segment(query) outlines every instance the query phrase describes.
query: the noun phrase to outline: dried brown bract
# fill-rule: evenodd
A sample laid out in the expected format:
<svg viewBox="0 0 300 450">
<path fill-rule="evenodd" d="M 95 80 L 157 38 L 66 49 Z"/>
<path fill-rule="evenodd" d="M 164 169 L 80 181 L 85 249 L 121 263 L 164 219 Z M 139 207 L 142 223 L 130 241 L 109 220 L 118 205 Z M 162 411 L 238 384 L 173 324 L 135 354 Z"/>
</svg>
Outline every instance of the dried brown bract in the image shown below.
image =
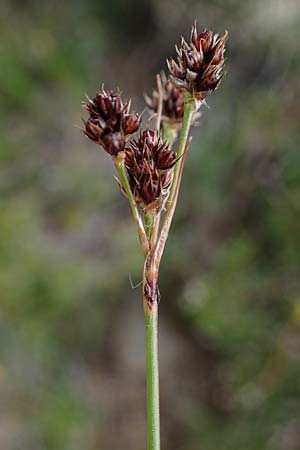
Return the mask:
<svg viewBox="0 0 300 450">
<path fill-rule="evenodd" d="M 196 24 L 194 24 L 191 32 L 190 41 L 188 44 L 183 37 L 180 47 L 176 47 L 177 53 L 177 62 L 173 59 L 168 60 L 168 65 L 170 73 L 170 77 L 175 86 L 187 90 L 198 101 L 203 101 L 207 95 L 216 89 L 225 73 L 224 68 L 225 59 L 224 56 L 227 37 L 227 31 L 221 38 L 219 35 L 207 30 L 199 34 L 197 33 Z"/>
<path fill-rule="evenodd" d="M 157 131 L 147 129 L 140 133 L 139 139 L 131 141 L 129 145 L 125 150 L 125 164 L 129 178 L 130 185 L 136 202 L 142 209 L 152 210 L 158 212 L 162 209 L 167 198 L 172 180 L 173 176 L 173 167 L 176 163 L 176 154 L 168 148 L 168 143 L 161 138 Z"/>
<path fill-rule="evenodd" d="M 115 157 L 119 152 L 123 151 L 128 137 L 137 131 L 140 125 L 141 117 L 135 113 L 130 113 L 130 102 L 123 103 L 119 91 L 116 95 L 113 91 L 106 92 L 103 88 L 101 92 L 97 92 L 93 100 L 88 99 L 88 102 L 83 104 L 84 107 L 89 114 L 88 120 L 84 121 L 85 128 L 83 131 L 86 136 L 96 143 L 102 146 L 106 152 Z"/>
</svg>

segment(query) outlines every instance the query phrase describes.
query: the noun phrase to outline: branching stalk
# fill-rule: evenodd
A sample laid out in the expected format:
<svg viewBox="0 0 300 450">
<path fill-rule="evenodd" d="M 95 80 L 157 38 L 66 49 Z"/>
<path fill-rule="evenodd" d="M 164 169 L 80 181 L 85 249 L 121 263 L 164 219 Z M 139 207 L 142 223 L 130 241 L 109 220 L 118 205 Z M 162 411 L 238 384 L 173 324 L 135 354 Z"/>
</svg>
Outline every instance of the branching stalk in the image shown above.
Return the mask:
<svg viewBox="0 0 300 450">
<path fill-rule="evenodd" d="M 184 114 L 182 126 L 178 146 L 177 157 L 180 158 L 174 169 L 174 176 L 170 194 L 167 204 L 167 212 L 171 207 L 175 194 L 177 187 L 179 174 L 182 169 L 183 163 L 184 165 L 184 160 L 182 156 L 185 150 L 187 142 L 193 114 L 195 110 L 195 102 L 193 98 L 187 93 L 185 97 L 184 110 Z"/>
<path fill-rule="evenodd" d="M 145 256 L 147 255 L 149 248 L 149 244 L 147 236 L 140 216 L 138 210 L 134 197 L 131 190 L 126 172 L 125 164 L 124 162 L 124 158 L 115 158 L 114 161 L 115 166 L 118 173 L 121 184 L 128 198 L 130 205 L 133 217 L 136 224 L 140 242 L 144 255 Z"/>
<path fill-rule="evenodd" d="M 144 213 L 144 220 L 145 230 L 148 240 L 150 240 L 152 229 L 154 221 L 155 216 L 154 215 L 151 211 L 148 211 Z"/>
<path fill-rule="evenodd" d="M 160 214 L 158 214 L 154 217 L 153 221 L 153 225 L 151 230 L 150 239 L 150 249 L 153 249 L 155 246 L 157 242 L 158 235 L 160 222 Z"/>
<path fill-rule="evenodd" d="M 167 203 L 164 221 L 156 247 L 154 257 L 155 264 L 159 267 L 160 262 L 164 249 L 177 203 L 181 179 L 186 155 L 188 151 L 190 143 L 188 139 L 193 114 L 195 110 L 195 101 L 189 96 L 185 97 L 184 114 L 177 155 L 180 158 L 174 169 L 174 176 L 170 194 Z"/>
<path fill-rule="evenodd" d="M 157 84 L 159 96 L 158 107 L 156 122 L 156 129 L 158 133 L 159 131 L 161 126 L 162 114 L 163 96 L 162 83 L 160 75 L 158 74 L 156 77 Z"/>
<path fill-rule="evenodd" d="M 147 96 L 146 101 L 153 114 L 148 120 L 146 129 L 140 131 L 139 139 L 131 139 L 141 126 L 141 116 L 130 111 L 130 102 L 123 103 L 120 92 L 106 91 L 102 88 L 92 100 L 88 98 L 83 105 L 89 115 L 88 120 L 83 120 L 84 126 L 83 133 L 94 142 L 102 147 L 113 159 L 122 189 L 126 193 L 137 229 L 145 260 L 143 275 L 143 298 L 146 333 L 147 401 L 148 440 L 148 450 L 160 450 L 159 380 L 158 357 L 158 305 L 159 301 L 158 278 L 160 263 L 177 203 L 184 164 L 190 145 L 189 133 L 193 114 L 209 93 L 213 92 L 219 85 L 224 74 L 224 57 L 227 32 L 220 37 L 207 30 L 198 35 L 195 22 L 192 28 L 190 42 L 182 41 L 181 47 L 177 49 L 177 62 L 172 59 L 167 61 L 170 74 L 169 81 L 165 75 L 157 75 L 157 91 L 153 91 L 152 100 Z M 184 102 L 184 112 L 177 154 L 172 149 L 182 117 L 182 106 Z M 155 130 L 150 130 L 150 120 L 156 116 Z M 162 226 L 160 226 L 161 211 L 166 207 Z M 165 205 L 166 195 L 169 191 L 169 198 Z"/>
<path fill-rule="evenodd" d="M 146 259 L 145 264 L 143 280 L 143 290 L 146 332 L 146 350 L 147 372 L 147 410 L 148 432 L 148 450 L 160 450 L 160 430 L 159 403 L 159 380 L 158 357 L 157 332 L 158 316 L 158 275 L 160 262 L 177 202 L 178 195 L 184 162 L 189 146 L 188 136 L 192 117 L 194 110 L 194 104 L 190 99 L 185 102 L 185 109 L 182 129 L 179 142 L 178 155 L 180 159 L 174 170 L 174 177 L 163 226 L 159 238 L 158 235 L 159 215 L 157 222 L 152 224 L 150 250 Z M 152 232 L 155 228 L 155 234 Z"/>
</svg>

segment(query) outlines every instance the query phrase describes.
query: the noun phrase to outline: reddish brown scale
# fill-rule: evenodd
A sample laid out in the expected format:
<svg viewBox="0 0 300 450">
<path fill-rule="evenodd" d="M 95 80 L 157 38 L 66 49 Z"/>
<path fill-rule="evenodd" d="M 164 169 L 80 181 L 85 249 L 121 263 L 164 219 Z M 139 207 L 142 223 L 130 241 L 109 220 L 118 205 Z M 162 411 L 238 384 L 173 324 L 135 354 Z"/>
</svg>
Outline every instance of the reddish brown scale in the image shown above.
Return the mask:
<svg viewBox="0 0 300 450">
<path fill-rule="evenodd" d="M 176 88 L 170 80 L 166 78 L 166 76 L 163 72 L 161 75 L 161 82 L 163 98 L 162 105 L 162 125 L 168 125 L 173 124 L 175 125 L 182 122 L 184 110 L 184 99 L 183 94 L 180 89 Z M 153 90 L 151 98 L 147 96 L 145 97 L 146 103 L 149 109 L 155 113 L 159 112 L 158 111 L 159 103 L 159 90 Z"/>
<path fill-rule="evenodd" d="M 227 32 L 221 37 L 211 31 L 206 30 L 198 35 L 196 25 L 196 23 L 192 28 L 189 44 L 182 38 L 181 46 L 177 51 L 177 62 L 173 59 L 168 60 L 168 65 L 170 73 L 170 77 L 175 86 L 187 90 L 197 101 L 202 101 L 206 98 L 208 94 L 217 89 L 225 73 L 224 67 L 225 63 L 225 46 L 227 38 Z"/>
<path fill-rule="evenodd" d="M 166 76 L 163 71 L 160 76 L 162 91 L 162 109 L 161 128 L 163 133 L 166 128 L 171 128 L 174 133 L 175 138 L 182 124 L 184 112 L 184 95 L 183 91 L 175 86 Z M 151 98 L 145 95 L 145 100 L 148 107 L 153 113 L 158 113 L 160 96 L 158 87 L 157 89 L 153 90 Z M 194 113 L 192 124 L 194 124 L 200 116 L 200 113 Z"/>
<path fill-rule="evenodd" d="M 125 164 L 127 171 L 131 188 L 137 204 L 142 208 L 159 212 L 163 207 L 169 191 L 168 191 L 172 181 L 173 173 L 172 169 L 176 162 L 176 156 L 174 152 L 169 149 L 167 142 L 163 141 L 157 132 L 147 129 L 140 133 L 139 139 L 131 141 L 128 147 L 125 148 Z"/>
<path fill-rule="evenodd" d="M 84 107 L 89 114 L 88 120 L 84 121 L 85 129 L 83 130 L 84 134 L 94 142 L 103 147 L 106 152 L 113 156 L 124 150 L 126 142 L 131 135 L 137 131 L 140 125 L 141 119 L 139 115 L 135 113 L 130 113 L 130 102 L 123 104 L 120 93 L 115 94 L 112 90 L 107 92 L 103 89 L 101 92 L 97 92 L 94 98 L 83 104 Z"/>
</svg>

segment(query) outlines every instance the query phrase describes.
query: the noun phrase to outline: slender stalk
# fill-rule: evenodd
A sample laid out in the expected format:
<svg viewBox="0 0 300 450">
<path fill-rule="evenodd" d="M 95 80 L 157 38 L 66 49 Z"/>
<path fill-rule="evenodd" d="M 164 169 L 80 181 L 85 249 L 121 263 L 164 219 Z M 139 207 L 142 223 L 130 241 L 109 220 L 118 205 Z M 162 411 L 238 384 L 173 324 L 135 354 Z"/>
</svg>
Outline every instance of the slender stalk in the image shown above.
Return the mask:
<svg viewBox="0 0 300 450">
<path fill-rule="evenodd" d="M 159 379 L 158 356 L 158 339 L 157 335 L 158 331 L 158 274 L 160 262 L 177 202 L 179 189 L 185 157 L 189 146 L 188 135 L 195 106 L 192 98 L 186 98 L 183 122 L 177 155 L 181 158 L 175 166 L 173 181 L 163 226 L 158 241 L 157 237 L 159 222 L 152 223 L 151 232 L 147 235 L 150 239 L 150 250 L 145 260 L 145 264 L 143 278 L 143 291 L 145 318 L 146 336 L 146 362 L 147 384 L 147 408 L 148 450 L 160 450 L 160 424 L 159 401 Z"/>
<path fill-rule="evenodd" d="M 144 305 L 145 321 L 146 343 L 146 367 L 147 389 L 147 450 L 160 450 L 160 422 L 159 399 L 159 375 L 158 352 L 158 310 L 157 287 L 157 280 L 149 280 L 144 278 Z M 147 262 L 146 260 L 145 266 L 147 266 Z"/>
<path fill-rule="evenodd" d="M 154 218 L 152 227 L 151 232 L 149 243 L 150 243 L 150 249 L 152 249 L 155 247 L 157 240 L 159 230 L 160 220 L 160 214 L 157 214 Z"/>
<path fill-rule="evenodd" d="M 143 224 L 140 216 L 138 210 L 135 200 L 130 187 L 125 167 L 124 158 L 115 158 L 114 163 L 119 176 L 120 181 L 123 188 L 127 195 L 130 205 L 133 217 L 135 221 L 142 249 L 145 256 L 147 255 L 149 248 L 149 244 Z"/>
<path fill-rule="evenodd" d="M 157 113 L 156 125 L 156 129 L 158 133 L 159 131 L 161 126 L 162 114 L 163 96 L 163 93 L 161 77 L 159 74 L 156 77 L 157 86 L 158 88 L 159 97 Z"/>
<path fill-rule="evenodd" d="M 149 243 L 149 251 L 153 249 L 156 245 L 159 228 L 160 220 L 160 213 L 154 212 L 156 211 L 148 211 L 144 214 L 144 218 L 145 230 Z"/>
<path fill-rule="evenodd" d="M 143 294 L 145 323 L 146 345 L 146 366 L 147 388 L 147 450 L 160 450 L 160 423 L 159 400 L 159 377 L 158 354 L 158 287 L 157 282 L 160 262 L 177 202 L 179 189 L 185 157 L 189 146 L 188 137 L 193 113 L 195 108 L 194 101 L 188 96 L 185 101 L 184 117 L 178 147 L 177 156 L 180 158 L 174 169 L 174 176 L 170 194 L 167 204 L 165 217 L 161 232 L 158 238 L 160 215 L 155 216 L 150 212 L 144 213 L 144 224 L 140 217 L 136 203 L 131 190 L 127 176 L 123 157 L 114 161 L 122 186 L 128 197 L 134 219 L 136 223 L 141 244 L 145 257 L 145 264 L 143 278 Z M 161 111 L 157 121 L 157 128 L 161 118 Z M 174 138 L 174 135 L 167 136 L 171 142 Z"/>
<path fill-rule="evenodd" d="M 145 230 L 148 240 L 150 239 L 152 227 L 153 227 L 154 217 L 155 217 L 153 213 L 148 211 L 144 213 L 144 218 Z"/>
<path fill-rule="evenodd" d="M 154 262 L 158 268 L 160 263 L 160 262 L 168 235 L 175 210 L 177 202 L 185 157 L 189 148 L 190 142 L 188 138 L 193 114 L 195 110 L 195 102 L 190 96 L 186 96 L 185 101 L 183 122 L 178 147 L 177 156 L 180 158 L 174 169 L 174 176 L 170 194 L 166 207 L 166 212 L 163 225 L 161 231 L 154 253 Z"/>
<path fill-rule="evenodd" d="M 170 194 L 168 201 L 169 206 L 173 201 L 177 186 L 179 173 L 180 173 L 180 169 L 184 162 L 182 156 L 186 147 L 187 142 L 190 128 L 193 114 L 195 110 L 195 101 L 190 95 L 186 95 L 185 99 L 184 108 L 184 114 L 182 126 L 179 141 L 177 153 L 177 157 L 180 158 L 174 169 L 174 176 Z"/>
</svg>

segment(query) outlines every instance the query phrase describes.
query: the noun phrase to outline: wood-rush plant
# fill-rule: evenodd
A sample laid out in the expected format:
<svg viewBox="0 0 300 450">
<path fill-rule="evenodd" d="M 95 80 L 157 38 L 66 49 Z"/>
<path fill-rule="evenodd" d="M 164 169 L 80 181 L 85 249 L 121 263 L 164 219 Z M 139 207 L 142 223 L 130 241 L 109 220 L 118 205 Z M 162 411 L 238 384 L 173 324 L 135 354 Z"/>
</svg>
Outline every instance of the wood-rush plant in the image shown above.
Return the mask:
<svg viewBox="0 0 300 450">
<path fill-rule="evenodd" d="M 227 32 L 221 37 L 207 30 L 199 34 L 194 23 L 188 43 L 182 38 L 180 46 L 176 46 L 177 62 L 172 59 L 168 60 L 169 79 L 163 74 L 157 76 L 157 90 L 153 90 L 152 97 L 146 97 L 146 102 L 152 117 L 156 117 L 156 129 L 149 129 L 149 119 L 146 128 L 141 130 L 141 117 L 130 110 L 130 102 L 123 103 L 120 92 L 100 90 L 91 101 L 89 98 L 83 105 L 90 117 L 84 122 L 84 134 L 110 154 L 116 169 L 120 186 L 129 202 L 144 256 L 143 283 L 143 301 L 145 318 L 146 338 L 147 406 L 148 432 L 148 450 L 160 450 L 159 388 L 158 349 L 157 335 L 159 294 L 158 285 L 159 268 L 177 202 L 184 164 L 191 142 L 188 131 L 199 115 L 198 110 L 205 101 L 206 97 L 218 87 L 224 74 L 224 57 Z M 179 134 L 177 150 L 174 150 L 174 144 Z M 132 136 L 138 132 L 137 138 Z"/>
</svg>

